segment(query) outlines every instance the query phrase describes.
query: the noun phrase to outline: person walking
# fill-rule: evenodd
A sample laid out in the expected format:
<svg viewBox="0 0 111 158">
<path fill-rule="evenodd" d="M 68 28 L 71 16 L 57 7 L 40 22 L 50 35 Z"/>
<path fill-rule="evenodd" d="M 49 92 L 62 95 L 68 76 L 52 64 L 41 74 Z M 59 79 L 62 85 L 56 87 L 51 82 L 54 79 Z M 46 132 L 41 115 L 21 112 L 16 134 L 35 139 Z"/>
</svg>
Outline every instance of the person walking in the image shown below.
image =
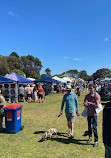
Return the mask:
<svg viewBox="0 0 111 158">
<path fill-rule="evenodd" d="M 69 133 L 68 134 L 69 138 L 74 138 L 73 133 L 74 124 L 75 118 L 75 103 L 76 105 L 76 110 L 77 108 L 76 113 L 79 114 L 79 106 L 77 97 L 75 93 L 71 92 L 71 87 L 67 87 L 67 95 L 66 93 L 63 97 L 61 108 L 60 115 L 62 115 L 64 106 L 64 103 L 66 103 L 65 109 L 66 119 L 67 119 L 68 131 Z"/>
<path fill-rule="evenodd" d="M 31 85 L 28 85 L 26 91 L 28 99 L 28 103 L 32 102 L 31 101 L 32 90 L 30 86 Z"/>
<path fill-rule="evenodd" d="M 91 124 L 93 125 L 94 139 L 94 143 L 93 147 L 97 147 L 98 145 L 98 140 L 97 125 L 97 115 L 95 109 L 97 107 L 99 107 L 100 100 L 100 96 L 95 90 L 95 85 L 93 84 L 92 83 L 89 87 L 89 92 L 90 90 L 89 94 L 86 95 L 84 101 L 84 106 L 87 107 L 87 114 L 88 128 L 89 140 L 87 142 L 88 145 L 92 140 L 92 131 Z"/>
<path fill-rule="evenodd" d="M 41 103 L 41 99 L 43 104 L 43 91 L 44 91 L 42 87 L 43 86 L 39 86 L 38 91 L 39 99 L 39 103 Z"/>
<path fill-rule="evenodd" d="M 35 84 L 32 86 L 34 87 L 33 90 L 33 97 L 35 102 L 36 102 L 38 98 L 37 97 L 37 89 Z"/>
<path fill-rule="evenodd" d="M 21 98 L 23 102 L 25 102 L 24 89 L 23 85 L 20 85 L 19 92 L 19 101 Z"/>
</svg>

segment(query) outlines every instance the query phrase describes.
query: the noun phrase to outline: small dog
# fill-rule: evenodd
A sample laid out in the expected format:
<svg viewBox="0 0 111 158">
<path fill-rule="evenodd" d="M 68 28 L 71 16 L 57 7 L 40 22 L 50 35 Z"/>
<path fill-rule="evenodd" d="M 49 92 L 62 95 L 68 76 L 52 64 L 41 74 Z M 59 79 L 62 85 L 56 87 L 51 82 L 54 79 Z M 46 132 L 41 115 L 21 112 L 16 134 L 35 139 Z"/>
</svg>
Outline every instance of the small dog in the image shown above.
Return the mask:
<svg viewBox="0 0 111 158">
<path fill-rule="evenodd" d="M 53 134 L 57 135 L 57 129 L 53 128 L 51 128 L 43 134 L 42 139 L 45 140 L 49 138 L 51 139 L 51 138 Z"/>
</svg>

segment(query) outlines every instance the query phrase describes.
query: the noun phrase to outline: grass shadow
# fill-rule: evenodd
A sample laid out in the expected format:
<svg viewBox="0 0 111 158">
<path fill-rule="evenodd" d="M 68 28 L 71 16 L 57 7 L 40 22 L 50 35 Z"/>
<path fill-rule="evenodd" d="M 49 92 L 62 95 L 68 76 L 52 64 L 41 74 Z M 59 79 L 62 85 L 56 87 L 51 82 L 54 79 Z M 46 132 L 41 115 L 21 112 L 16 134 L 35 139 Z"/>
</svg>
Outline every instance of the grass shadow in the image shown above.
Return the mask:
<svg viewBox="0 0 111 158">
<path fill-rule="evenodd" d="M 85 131 L 83 135 L 84 136 L 88 136 L 88 134 L 89 136 L 88 131 Z"/>
<path fill-rule="evenodd" d="M 67 133 L 65 133 L 57 132 L 57 135 L 60 136 L 67 137 Z M 47 131 L 35 131 L 34 134 L 42 134 Z"/>
<path fill-rule="evenodd" d="M 37 142 L 44 142 L 46 140 L 41 139 Z"/>
<path fill-rule="evenodd" d="M 67 133 L 57 132 L 57 135 L 60 136 L 67 137 Z"/>
<path fill-rule="evenodd" d="M 86 141 L 88 140 L 73 139 L 59 138 L 52 138 L 51 141 L 56 141 L 61 143 L 68 144 L 73 143 L 79 145 L 87 145 Z M 86 143 L 82 143 L 83 141 Z M 94 144 L 90 144 L 88 145 L 92 145 Z M 82 142 L 81 142 L 81 141 L 82 141 Z"/>
<path fill-rule="evenodd" d="M 70 144 L 71 143 L 79 145 L 87 145 L 86 141 L 87 142 L 86 138 L 85 140 L 81 139 L 68 139 L 67 133 L 58 132 L 58 134 L 57 132 L 58 137 L 60 136 L 61 137 L 61 136 L 65 138 L 57 138 L 52 137 L 50 140 L 51 141 L 55 141 L 66 144 Z M 37 131 L 33 133 L 36 134 L 41 134 L 42 132 L 42 134 L 46 131 Z M 42 142 L 47 141 L 50 139 L 45 140 L 41 139 L 37 142 Z M 90 145 L 94 145 L 92 144 L 87 144 Z M 86 130 L 85 132 L 87 132 Z M 84 143 L 83 144 L 83 142 L 84 142 Z"/>
<path fill-rule="evenodd" d="M 3 133 L 7 134 L 6 131 L 6 129 L 4 127 L 0 132 L 0 134 Z"/>
<path fill-rule="evenodd" d="M 35 131 L 34 134 L 42 134 L 46 131 Z"/>
</svg>

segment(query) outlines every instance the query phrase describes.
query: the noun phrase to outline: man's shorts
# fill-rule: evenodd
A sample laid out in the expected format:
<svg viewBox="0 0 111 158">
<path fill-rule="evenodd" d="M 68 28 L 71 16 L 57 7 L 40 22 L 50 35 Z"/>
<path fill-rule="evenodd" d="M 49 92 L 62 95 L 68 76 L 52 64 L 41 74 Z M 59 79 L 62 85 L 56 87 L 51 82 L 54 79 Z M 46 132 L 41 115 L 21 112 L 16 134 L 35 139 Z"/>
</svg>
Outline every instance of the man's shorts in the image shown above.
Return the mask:
<svg viewBox="0 0 111 158">
<path fill-rule="evenodd" d="M 43 99 L 43 95 L 39 95 L 39 98 Z"/>
<path fill-rule="evenodd" d="M 66 115 L 67 121 L 74 122 L 75 120 L 75 112 L 71 113 L 66 113 Z"/>
<path fill-rule="evenodd" d="M 27 97 L 31 97 L 33 95 L 31 94 L 27 94 Z"/>
<path fill-rule="evenodd" d="M 20 98 L 23 98 L 24 96 L 24 94 L 19 94 Z"/>
</svg>

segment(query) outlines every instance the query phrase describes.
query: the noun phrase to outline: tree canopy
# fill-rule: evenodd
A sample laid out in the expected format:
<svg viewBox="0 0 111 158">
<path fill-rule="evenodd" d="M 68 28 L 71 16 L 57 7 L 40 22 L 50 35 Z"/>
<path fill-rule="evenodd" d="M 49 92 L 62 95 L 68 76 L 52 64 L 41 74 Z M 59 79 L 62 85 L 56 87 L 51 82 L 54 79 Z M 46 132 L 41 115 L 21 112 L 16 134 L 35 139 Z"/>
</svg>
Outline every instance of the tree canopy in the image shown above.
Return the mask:
<svg viewBox="0 0 111 158">
<path fill-rule="evenodd" d="M 48 67 L 46 70 L 45 68 L 45 71 L 47 75 L 47 76 L 51 76 L 51 71 Z"/>
<path fill-rule="evenodd" d="M 98 78 L 103 78 L 110 73 L 111 73 L 111 70 L 104 68 L 98 70 L 94 73 L 92 74 L 94 75 L 92 75 L 94 79 L 94 80 Z"/>
<path fill-rule="evenodd" d="M 74 76 L 78 74 L 78 70 L 74 69 L 75 70 L 70 70 L 66 71 L 67 75 L 68 73 L 70 77 L 76 77 Z"/>
<path fill-rule="evenodd" d="M 4 56 L 0 55 L 0 75 L 3 76 L 7 74 L 12 72 L 16 72 L 23 75 L 24 73 L 26 76 L 27 77 L 37 78 L 36 77 L 40 78 L 40 71 L 42 67 L 42 64 L 40 60 L 39 59 L 39 58 L 31 56 L 33 55 L 23 56 L 19 57 L 17 53 L 16 52 L 12 52 L 9 56 Z"/>
<path fill-rule="evenodd" d="M 40 72 L 43 66 L 39 58 L 35 57 L 31 55 L 23 56 L 19 57 L 19 56 L 16 52 L 12 52 L 9 56 L 4 56 L 0 55 L 0 75 L 3 76 L 12 72 L 16 72 L 24 76 L 25 73 L 26 77 L 39 78 L 44 77 L 46 75 L 51 76 L 51 72 L 50 68 L 46 68 L 45 71 L 46 74 L 44 74 L 40 75 Z M 89 76 L 85 70 L 83 70 L 79 72 L 78 71 L 77 69 L 72 69 L 67 71 L 60 74 L 56 74 L 56 76 L 61 77 L 63 77 L 67 75 L 71 77 L 78 77 L 88 81 L 90 80 L 94 80 L 98 78 L 103 78 L 110 74 L 111 74 L 111 70 L 107 68 L 103 68 L 99 69 L 90 76 Z"/>
</svg>

